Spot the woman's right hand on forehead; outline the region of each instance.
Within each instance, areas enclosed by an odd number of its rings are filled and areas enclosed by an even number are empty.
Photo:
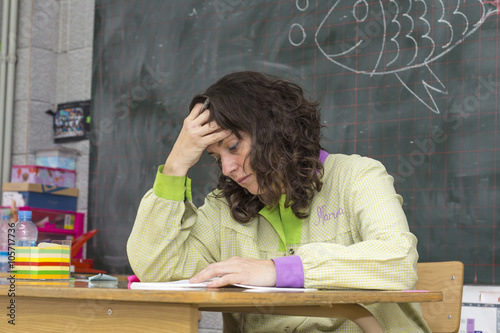
[[[222,130],[215,121],[208,122],[210,112],[209,108],[200,114],[203,104],[199,103],[194,106],[189,115],[184,121],[181,131],[167,159],[163,170],[163,174],[175,176],[186,176],[188,171],[200,158],[204,150],[210,145],[220,141],[230,135],[230,131]]]

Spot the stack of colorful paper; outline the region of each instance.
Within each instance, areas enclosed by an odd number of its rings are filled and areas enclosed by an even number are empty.
[[[12,272],[16,279],[69,279],[70,246],[50,243],[41,243],[36,247],[15,247],[15,256],[13,272]]]

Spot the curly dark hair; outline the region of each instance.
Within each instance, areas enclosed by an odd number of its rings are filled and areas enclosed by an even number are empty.
[[[290,207],[295,215],[302,219],[308,216],[307,210],[316,192],[321,191],[323,167],[319,159],[321,147],[320,142],[321,132],[319,102],[308,100],[304,95],[303,89],[295,83],[273,76],[257,72],[244,71],[228,74],[220,79],[202,94],[194,97],[190,105],[190,110],[198,103],[203,103],[208,96],[210,100],[210,121],[214,120],[221,128],[230,130],[241,140],[241,133],[247,133],[251,138],[251,148],[248,156],[251,168],[256,176],[259,191],[259,195],[253,195],[230,178],[219,172],[217,188],[219,198],[224,197],[228,202],[233,218],[240,223],[245,223],[256,217],[261,209],[267,205],[272,208],[279,204],[282,194],[286,195],[285,207]]]

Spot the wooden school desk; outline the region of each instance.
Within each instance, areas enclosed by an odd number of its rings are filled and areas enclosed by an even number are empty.
[[[380,303],[425,302],[442,301],[443,297],[442,292],[401,292],[379,291],[318,291],[267,293],[247,292],[239,288],[230,288],[177,291],[128,290],[126,281],[119,281],[118,288],[89,288],[87,282],[76,282],[64,285],[21,285],[21,281],[16,281],[15,292],[15,326],[8,324],[7,307],[12,297],[8,296],[9,285],[0,285],[0,307],[3,311],[0,317],[0,332],[154,332],[198,332],[198,311],[241,312],[344,318],[355,321],[366,332],[382,332],[380,326],[371,313],[358,304]]]

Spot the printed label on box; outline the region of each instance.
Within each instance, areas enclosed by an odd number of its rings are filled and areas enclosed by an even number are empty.
[[[12,206],[12,203],[15,202],[16,206],[19,207],[25,206],[25,201],[21,193],[16,192],[12,192],[4,191],[2,197],[2,206]]]
[[[461,314],[461,319],[459,333],[475,333],[479,332],[486,333],[500,333],[500,330],[497,324],[497,319],[500,315],[500,309],[498,305],[491,305],[471,303],[463,303]]]
[[[74,216],[70,214],[66,214],[64,218],[64,229],[73,229],[74,225],[74,220],[73,218]]]
[[[500,291],[481,291],[480,294],[480,302],[484,303],[495,304],[500,304]]]
[[[14,183],[31,183],[71,188],[75,186],[75,171],[64,169],[58,169],[38,166],[26,165],[12,165],[11,180]]]

